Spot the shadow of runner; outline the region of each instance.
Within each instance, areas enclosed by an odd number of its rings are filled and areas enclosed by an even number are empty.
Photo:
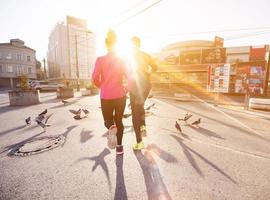
[[[104,159],[109,153],[110,155],[110,150],[108,148],[104,148],[104,149],[98,156],[88,157],[84,157],[77,160],[77,162],[83,161],[86,160],[94,161],[95,162],[93,166],[91,171],[94,172],[97,168],[99,166],[101,167],[105,174],[108,182],[110,192],[111,190],[111,183],[109,175],[108,167]]]
[[[115,162],[117,170],[116,175],[116,182],[115,193],[114,200],[126,200],[128,199],[127,194],[124,178],[123,169],[123,156],[117,156]]]
[[[165,184],[164,183],[158,167],[156,162],[151,154],[151,152],[146,150],[144,154],[140,151],[134,152],[135,155],[138,161],[143,172],[146,187],[148,198],[150,200],[156,200],[160,199],[165,200],[171,200],[170,194],[169,194]]]
[[[177,161],[176,157],[169,153],[161,149],[155,144],[150,144],[145,148],[148,150],[155,153],[158,156],[162,159],[167,162],[174,163],[178,162]]]
[[[183,143],[182,139],[174,135],[169,135],[172,137],[179,143],[183,150],[185,154],[189,160],[191,164],[195,169],[198,172],[197,170],[199,170],[201,174],[201,172],[199,168],[196,163],[196,162],[193,158],[190,152],[191,152],[197,156],[203,161],[209,165],[225,177],[235,184],[237,184],[237,182],[233,179],[230,176],[217,166],[206,158],[200,154]]]

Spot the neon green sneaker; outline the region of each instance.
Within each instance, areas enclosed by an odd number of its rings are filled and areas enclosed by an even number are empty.
[[[140,150],[145,148],[144,143],[143,141],[140,142],[133,145],[133,150]]]

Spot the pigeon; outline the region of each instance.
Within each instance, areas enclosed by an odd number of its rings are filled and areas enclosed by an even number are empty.
[[[29,125],[31,124],[31,117],[29,117],[25,119],[26,124]]]
[[[131,116],[133,114],[125,114],[124,113],[123,118],[127,118]]]
[[[81,109],[77,110],[78,111],[70,109],[69,111],[73,114],[76,115],[80,115],[81,113]]]
[[[82,110],[86,116],[87,115],[90,113],[87,109],[86,109],[82,109]]]
[[[46,109],[37,116],[39,116],[47,114],[47,109]]]
[[[82,119],[80,115],[79,113],[79,115],[75,115],[73,118],[76,120],[78,120]]]
[[[183,120],[181,121],[185,121],[185,122],[193,116],[192,114],[186,113],[184,118],[182,119],[178,119],[179,121]]]
[[[39,126],[43,128],[44,130],[47,126],[48,127],[52,125],[47,124],[48,120],[53,114],[48,115],[45,119],[45,116],[44,115],[38,116],[35,120]]]
[[[175,126],[175,127],[178,131],[182,133],[182,130],[179,123],[176,121]]]
[[[62,99],[63,100],[61,100],[63,104],[64,102],[64,106],[65,104],[70,102],[67,101]]]
[[[152,104],[146,108],[145,109],[145,110],[149,110],[156,105],[155,104],[154,102],[153,104]]]
[[[199,119],[193,122],[192,125],[197,125],[198,126],[201,122],[201,118],[199,118]]]

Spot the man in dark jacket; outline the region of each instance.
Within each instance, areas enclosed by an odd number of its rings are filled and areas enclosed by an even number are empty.
[[[151,88],[151,73],[157,71],[157,66],[152,57],[148,54],[140,50],[140,40],[137,36],[132,38],[133,50],[133,56],[132,60],[134,81],[130,93],[130,97],[132,113],[132,119],[134,130],[135,130],[137,143],[133,145],[133,150],[139,150],[144,148],[144,144],[142,140],[142,135],[146,137],[145,116],[144,104],[150,92]]]

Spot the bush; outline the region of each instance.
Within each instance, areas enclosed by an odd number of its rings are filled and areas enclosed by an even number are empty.
[[[24,91],[27,90],[31,89],[30,88],[29,81],[27,75],[22,75],[20,78],[20,89]]]

